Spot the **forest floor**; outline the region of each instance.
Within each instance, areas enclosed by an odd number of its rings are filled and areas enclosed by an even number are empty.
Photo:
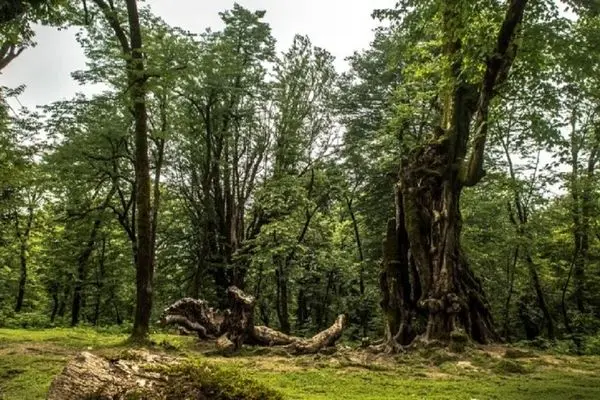
[[[360,400],[391,399],[452,399],[461,400],[508,399],[565,400],[600,399],[600,357],[584,356],[578,357],[537,352],[499,346],[471,349],[459,356],[440,350],[428,350],[395,356],[379,356],[342,346],[335,354],[293,357],[280,352],[249,348],[240,355],[233,357],[211,356],[210,345],[199,343],[195,338],[156,333],[152,338],[156,345],[150,350],[217,364],[226,369],[231,369],[279,391],[287,399],[347,399]],[[82,350],[113,357],[127,349],[126,335],[98,331],[85,328],[70,329],[28,330],[0,329],[0,400],[29,400],[44,399],[51,381],[60,372],[69,358]]]

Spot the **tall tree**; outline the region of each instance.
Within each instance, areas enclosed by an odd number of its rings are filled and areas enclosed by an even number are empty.
[[[389,223],[385,244],[384,261],[385,265],[381,285],[384,295],[383,307],[387,317],[388,346],[392,348],[412,342],[417,334],[412,320],[418,308],[427,315],[427,327],[420,338],[426,341],[450,342],[454,334],[462,332],[477,342],[486,342],[497,337],[488,305],[480,281],[476,278],[468,264],[460,244],[461,223],[460,196],[463,188],[477,184],[483,176],[483,163],[490,103],[505,80],[516,56],[519,28],[523,19],[526,0],[509,0],[492,49],[487,52],[482,74],[473,71],[469,55],[465,48],[468,28],[477,18],[477,10],[470,7],[470,1],[448,0],[439,2],[412,4],[418,12],[434,12],[442,35],[440,49],[443,66],[438,94],[440,113],[436,126],[429,139],[412,151],[402,162],[400,177],[396,191],[396,218]]]
[[[136,305],[132,338],[136,340],[145,340],[148,335],[152,306],[152,284],[154,272],[154,257],[152,226],[150,166],[148,151],[148,121],[146,101],[147,92],[146,83],[149,77],[144,66],[144,55],[142,47],[142,36],[140,18],[136,0],[125,0],[126,5],[129,31],[127,35],[119,18],[119,12],[112,1],[94,0],[113,30],[115,37],[119,44],[125,60],[126,72],[134,118],[135,165],[136,199],[137,210],[136,225],[136,243],[137,247],[136,262]]]

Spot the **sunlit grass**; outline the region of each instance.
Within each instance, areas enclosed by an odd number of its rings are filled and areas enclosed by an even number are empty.
[[[288,399],[324,400],[329,399],[369,400],[382,399],[453,399],[478,400],[489,399],[526,400],[600,399],[600,357],[579,357],[550,355],[538,353],[534,357],[516,358],[503,358],[501,352],[473,351],[466,355],[457,356],[443,351],[426,351],[401,355],[385,361],[341,353],[332,357],[319,355],[315,356],[291,357],[281,353],[271,354],[246,349],[239,357],[209,357],[201,354],[196,338],[159,333],[151,336],[154,345],[152,351],[164,351],[214,364],[262,383],[280,392]],[[28,400],[43,399],[54,376],[59,373],[68,359],[82,349],[105,354],[118,354],[128,347],[127,334],[113,331],[99,331],[89,328],[61,328],[48,330],[22,330],[0,329],[0,400]]]

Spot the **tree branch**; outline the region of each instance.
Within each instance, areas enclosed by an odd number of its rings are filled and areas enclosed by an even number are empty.
[[[528,0],[509,0],[507,11],[498,35],[496,47],[492,55],[488,58],[486,70],[484,74],[475,116],[475,123],[476,131],[472,142],[470,155],[467,164],[462,166],[461,181],[466,186],[472,186],[481,180],[485,174],[483,170],[483,160],[488,128],[488,118],[490,102],[496,94],[496,88],[505,82],[516,55],[517,47],[516,37],[523,18],[525,8]]]

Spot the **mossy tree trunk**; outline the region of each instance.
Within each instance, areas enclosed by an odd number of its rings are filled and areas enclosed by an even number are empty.
[[[527,0],[510,0],[497,39],[495,50],[487,57],[486,68],[480,84],[475,85],[465,82],[462,60],[459,27],[461,23],[461,0],[446,0],[442,4],[443,53],[448,65],[444,78],[448,80],[447,89],[439,95],[443,108],[440,123],[427,142],[417,147],[404,159],[396,190],[396,218],[389,222],[384,247],[384,265],[380,282],[383,293],[382,307],[387,319],[386,333],[388,350],[416,341],[450,343],[453,337],[466,335],[474,341],[484,343],[497,338],[489,308],[481,285],[468,264],[460,245],[461,226],[460,199],[463,187],[476,185],[484,175],[483,164],[489,106],[498,86],[506,79],[516,53],[516,38]],[[415,322],[419,314],[428,320],[424,329],[418,329]]]

